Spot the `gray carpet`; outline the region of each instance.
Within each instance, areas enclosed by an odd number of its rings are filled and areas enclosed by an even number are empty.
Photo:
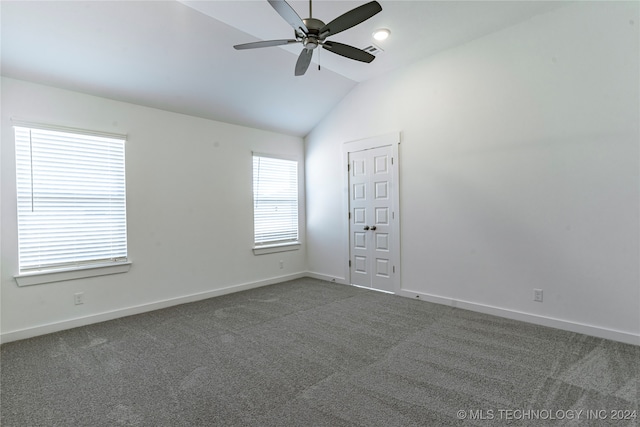
[[[361,426],[528,425],[637,425],[640,347],[634,346],[313,279],[302,279],[3,345],[1,349],[1,425],[8,426]]]

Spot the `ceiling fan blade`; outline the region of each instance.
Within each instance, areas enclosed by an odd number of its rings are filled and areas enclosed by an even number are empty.
[[[259,48],[291,44],[300,42],[298,40],[288,39],[283,39],[281,40],[273,40],[253,42],[243,44],[235,45],[234,48],[238,50]]]
[[[375,58],[375,56],[363,50],[356,48],[352,46],[336,42],[331,41],[327,41],[323,43],[323,48],[324,48],[336,54],[355,60],[368,63],[372,62]]]
[[[277,13],[291,25],[297,33],[309,34],[309,31],[303,21],[295,11],[286,1],[282,0],[268,0],[269,4],[275,9]]]
[[[370,18],[381,11],[382,9],[381,5],[376,1],[372,1],[363,5],[353,9],[338,17],[324,26],[319,32],[321,39],[338,33],[348,29]]]
[[[302,51],[296,63],[295,70],[295,76],[301,76],[305,74],[310,64],[312,58],[313,50],[307,49],[305,47]]]

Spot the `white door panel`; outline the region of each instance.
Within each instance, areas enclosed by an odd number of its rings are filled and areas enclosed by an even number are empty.
[[[392,162],[393,149],[390,145],[365,150],[348,153],[349,165],[349,179],[350,241],[351,283],[362,286],[391,292],[395,291],[393,277],[397,253],[392,246],[394,229],[391,219],[394,211],[392,192],[394,188]]]

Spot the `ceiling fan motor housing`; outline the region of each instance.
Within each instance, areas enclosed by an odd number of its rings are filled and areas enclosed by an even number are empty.
[[[302,36],[302,42],[306,49],[315,49],[323,41],[320,36],[320,30],[325,26],[324,22],[318,19],[312,18],[303,19],[303,23],[304,23],[308,30],[308,34]],[[300,36],[298,33],[297,36]]]

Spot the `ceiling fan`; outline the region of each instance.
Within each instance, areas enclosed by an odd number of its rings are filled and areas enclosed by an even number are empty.
[[[268,40],[235,45],[234,48],[238,50],[260,48],[298,43],[302,43],[304,47],[298,58],[295,68],[295,75],[300,76],[305,74],[311,62],[313,50],[320,46],[329,51],[347,58],[363,62],[370,63],[376,57],[365,51],[342,43],[326,40],[329,37],[359,24],[380,12],[382,8],[377,1],[372,1],[351,10],[338,17],[325,25],[321,20],[312,18],[312,4],[309,0],[309,18],[301,19],[292,7],[284,0],[268,0],[269,4],[275,9],[277,13],[291,25],[295,32],[295,39]]]

